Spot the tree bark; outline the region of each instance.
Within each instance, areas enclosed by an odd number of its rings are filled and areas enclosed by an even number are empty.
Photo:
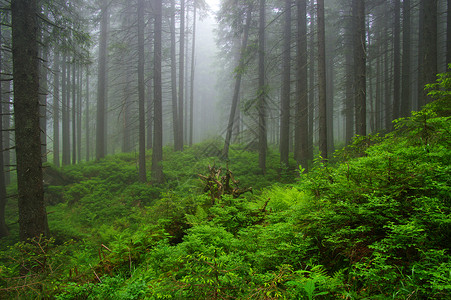
[[[400,90],[401,92],[400,83],[401,75],[400,56],[400,0],[394,0],[394,23],[393,30],[394,28],[393,45],[393,93],[394,91],[393,100],[393,119],[396,119],[400,117]]]
[[[106,107],[107,89],[106,84],[107,44],[107,39],[109,19],[109,14],[108,1],[103,0],[101,10],[100,38],[99,45],[99,55],[98,76],[97,111],[96,141],[96,159],[98,160],[104,158],[106,154]]]
[[[196,35],[196,22],[197,14],[196,16],[197,11],[196,0],[194,0],[193,5],[194,6],[193,11],[193,28],[191,60],[191,64],[190,85],[190,109],[189,132],[189,146],[192,146],[193,142],[194,119],[194,99],[195,65],[195,57]]]
[[[181,0],[180,17],[180,41],[179,58],[179,77],[178,102],[178,141],[177,145],[178,145],[177,151],[183,151],[184,137],[184,87],[185,55],[185,0]]]
[[[5,215],[6,202],[7,202],[6,184],[5,180],[4,155],[3,148],[4,150],[3,135],[3,118],[5,117],[3,114],[3,105],[4,104],[0,103],[0,148],[1,152],[0,161],[0,238],[4,237],[9,235],[9,231],[6,224]],[[0,73],[4,73],[4,64],[3,60],[2,51],[0,51]],[[0,102],[5,101],[2,86],[2,82],[0,82]],[[3,38],[2,33],[2,26],[0,23],[0,40],[4,39]],[[2,76],[0,75],[0,79]]]
[[[174,148],[175,150],[180,149],[178,127],[179,127],[178,118],[178,104],[177,81],[177,72],[176,49],[176,30],[175,23],[176,13],[175,4],[175,0],[171,0],[171,19],[170,23],[171,37],[171,82],[172,104],[173,130]]]
[[[260,0],[259,5],[259,18],[258,49],[258,110],[258,135],[259,143],[258,147],[259,151],[259,166],[264,175],[266,172],[266,164],[267,142],[266,113],[266,98],[267,88],[265,82],[265,43],[266,9],[266,0]]]
[[[14,92],[15,131],[19,214],[19,236],[22,241],[48,234],[48,226],[44,198],[39,117],[39,86],[38,47],[37,41],[38,31],[37,17],[39,12],[36,0],[23,1],[19,0],[11,0],[12,22],[12,42],[13,64]]]
[[[355,30],[354,35],[354,54],[355,76],[355,110],[356,130],[356,134],[362,136],[366,135],[366,48],[365,25],[365,10],[364,1],[358,0],[353,0],[352,7],[353,11],[354,25]]]
[[[162,148],[163,144],[162,111],[162,86],[161,88],[162,81],[161,77],[162,49],[162,4],[160,0],[155,0],[154,5],[155,22],[154,29],[155,34],[154,45],[154,139],[152,157],[152,165],[151,174],[153,182],[162,183],[163,181],[163,166],[162,168],[163,150]]]
[[[146,176],[145,143],[145,94],[144,71],[144,29],[145,25],[144,20],[144,0],[138,0],[138,67],[138,89],[139,103],[138,102],[139,125],[139,179],[142,183],[147,181]]]
[[[409,116],[412,106],[411,101],[410,72],[411,48],[411,11],[410,0],[403,0],[403,40],[402,71],[402,75],[401,98],[401,104],[400,113],[403,118]]]
[[[89,66],[86,66],[86,103],[85,114],[86,120],[85,118],[86,142],[86,161],[90,160],[90,109],[90,101],[89,94],[90,96],[89,79]]]
[[[325,40],[325,31],[324,8],[324,0],[318,0],[317,3],[318,37],[318,78],[319,120],[319,150],[320,154],[323,159],[327,159],[328,155],[327,144],[327,110],[326,87],[326,73]]]
[[[302,166],[306,170],[308,170],[308,104],[307,71],[307,23],[306,0],[296,1],[297,7],[297,38],[296,45],[297,49],[296,62],[296,98],[295,133],[295,144],[294,157],[298,164]]]
[[[280,161],[281,165],[288,166],[289,158],[290,116],[290,77],[291,73],[290,62],[291,54],[290,56],[291,46],[291,0],[285,0],[285,5],[284,14],[285,16],[283,32],[282,73],[281,80],[281,96],[280,111],[281,115],[280,120]]]
[[[60,136],[59,127],[59,118],[60,118],[59,114],[60,106],[59,102],[61,101],[59,92],[60,90],[60,57],[59,52],[55,49],[54,56],[54,61],[53,70],[54,74],[53,85],[54,88],[53,93],[53,163],[55,167],[60,167],[60,146],[59,148],[60,141],[59,134]]]
[[[247,7],[246,20],[241,45],[240,54],[237,69],[236,67],[237,72],[235,76],[234,94],[233,95],[232,102],[227,129],[224,147],[223,152],[223,156],[228,159],[229,146],[230,146],[235,119],[235,115],[237,111],[240,90],[241,82],[245,60],[244,57],[247,46],[248,40],[249,30],[251,19],[251,7]]]
[[[69,84],[70,80],[70,66],[67,62],[68,57],[63,53],[62,64],[62,165],[66,165],[70,164],[70,132],[69,123],[68,106],[70,95],[70,88]]]

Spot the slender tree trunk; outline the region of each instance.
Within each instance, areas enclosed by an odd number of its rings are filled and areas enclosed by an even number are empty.
[[[15,130],[19,213],[19,236],[22,241],[42,235],[48,235],[48,226],[44,198],[39,117],[39,88],[38,47],[37,41],[38,31],[38,7],[35,0],[24,1],[11,0],[12,22],[12,43],[13,63]]]
[[[412,107],[411,102],[411,98],[410,75],[411,71],[410,67],[411,53],[411,29],[410,31],[411,23],[411,11],[410,0],[403,0],[403,44],[402,67],[402,75],[401,98],[401,105],[400,112],[402,117],[407,117],[410,113]]]
[[[285,10],[284,14],[285,16],[283,34],[282,66],[281,87],[281,105],[280,109],[281,113],[280,124],[280,163],[283,165],[288,166],[289,156],[290,114],[290,77],[291,73],[290,62],[291,54],[290,56],[291,46],[291,0],[285,0]]]
[[[295,144],[294,157],[299,165],[301,165],[304,169],[308,170],[308,98],[307,91],[308,93],[307,80],[307,35],[306,0],[296,1],[297,7],[297,38],[296,45],[297,49],[296,62],[296,96],[297,100],[296,105],[295,128]]]
[[[107,68],[106,70],[107,48],[107,34],[109,19],[108,0],[102,0],[100,32],[99,51],[98,80],[97,107],[96,145],[96,160],[101,159],[105,157],[106,153],[106,99],[107,97],[106,76]]]
[[[86,102],[85,115],[86,119],[85,123],[86,137],[86,161],[90,161],[90,123],[90,110],[89,105],[90,107],[90,101],[89,97],[90,93],[89,84],[89,66],[87,66],[86,69]]]
[[[400,0],[394,0],[394,21],[393,52],[393,93],[394,91],[393,100],[393,119],[396,119],[400,117],[400,95],[401,87],[400,89],[401,81],[401,77],[400,54],[401,56],[400,47]]]
[[[308,109],[308,159],[313,161],[313,146],[314,126],[315,88],[316,83],[315,82],[315,51],[315,23],[314,2],[315,1],[311,0],[310,14],[311,18],[310,30],[309,35],[310,33],[309,46],[310,44],[309,59],[309,74],[308,78],[309,82]]]
[[[7,199],[6,186],[5,178],[4,155],[3,148],[4,150],[3,135],[3,118],[5,117],[3,114],[3,103],[0,103],[0,148],[1,152],[0,161],[0,238],[4,237],[9,235],[9,231],[5,219],[5,211]],[[0,78],[3,79],[1,74],[4,73],[4,64],[3,60],[2,51],[0,51]],[[0,81],[0,102],[6,101],[5,100],[1,82]],[[3,40],[2,31],[2,26],[0,23],[0,40]]]
[[[266,9],[266,0],[259,0],[259,28],[258,39],[259,43],[258,54],[258,75],[259,79],[258,94],[258,129],[259,147],[258,145],[259,153],[259,166],[264,175],[266,172],[266,164],[267,142],[266,114],[266,97],[267,89],[265,81],[265,43]]]
[[[54,61],[53,70],[54,74],[53,85],[54,88],[53,93],[53,163],[55,167],[60,167],[60,158],[59,154],[60,150],[59,145],[60,141],[59,136],[60,135],[59,128],[59,114],[60,104],[59,106],[60,98],[59,90],[60,88],[60,80],[59,82],[60,74],[60,59],[59,52],[55,50],[54,55]]]
[[[420,0],[420,54],[419,61],[420,59],[419,72],[419,86],[418,109],[432,100],[427,94],[428,92],[424,90],[424,84],[433,83],[436,81],[437,67],[437,0]]]
[[[78,163],[80,163],[82,158],[81,153],[81,146],[82,126],[81,122],[82,106],[82,70],[81,65],[79,62],[77,65],[77,71],[78,75],[77,80],[77,85],[78,89],[77,96],[77,152],[78,154],[77,159]]]
[[[139,108],[138,107],[139,120],[139,179],[142,183],[147,181],[146,176],[145,143],[145,93],[144,70],[144,29],[145,25],[144,20],[144,0],[138,0],[138,67],[138,80]]]
[[[356,134],[362,136],[366,135],[366,47],[365,24],[365,10],[364,1],[358,0],[353,0],[353,12],[355,33],[354,40],[354,53],[355,75],[355,103],[356,125]]]
[[[161,83],[162,85],[161,72],[162,50],[162,4],[160,0],[155,0],[154,5],[155,22],[154,29],[155,34],[154,45],[154,129],[154,146],[152,154],[152,180],[158,183],[163,183],[163,170],[162,166],[163,152],[162,146],[163,142],[162,113],[162,90]]]
[[[77,93],[76,76],[76,69],[75,54],[74,56],[74,60],[72,66],[72,164],[76,165],[77,149],[76,128],[76,123],[77,125],[76,118],[77,111],[76,106]]]
[[[147,111],[146,109],[147,115],[146,114],[147,121],[147,127],[146,148],[149,150],[153,148],[153,86],[152,88],[153,80],[152,82],[153,77],[151,75],[148,81],[148,91],[147,96],[148,94],[147,103]],[[151,51],[149,50],[153,48],[153,36],[152,32],[152,28],[148,30],[151,32],[149,39],[148,37],[149,43],[148,48],[150,53]],[[148,58],[149,65],[149,69],[148,73],[151,73],[152,66],[152,62],[151,55],[149,52],[149,60]],[[151,27],[150,23],[148,27]],[[149,18],[153,18],[153,15],[152,17]]]
[[[61,96],[62,104],[62,165],[68,165],[70,162],[69,136],[70,138],[69,131],[69,122],[67,106],[68,106],[68,99],[70,94],[69,91],[69,86],[68,86],[70,70],[69,66],[67,63],[67,56],[63,53],[62,62],[62,92]]]
[[[197,14],[196,0],[194,0],[193,17],[193,29],[191,61],[191,66],[190,85],[191,83],[190,90],[190,110],[189,133],[189,144],[191,147],[193,143],[194,117],[194,97],[195,63],[195,57],[196,35],[196,19],[197,17],[196,12]]]
[[[175,23],[176,13],[175,4],[175,0],[171,0],[171,21],[170,25],[171,35],[171,81],[172,103],[173,130],[174,145],[174,149],[176,150],[180,149],[178,127],[179,127],[178,118],[178,106],[177,83],[177,72],[176,49],[176,30]]]
[[[353,46],[353,22],[348,21],[345,28],[345,61],[346,79],[345,86],[346,84],[345,111],[345,117],[346,121],[345,126],[345,135],[346,145],[350,144],[354,135],[354,120],[355,102],[353,89],[354,81],[355,81],[354,76]]]
[[[319,104],[319,150],[320,154],[323,159],[327,159],[328,155],[327,144],[327,110],[326,87],[326,73],[325,40],[325,31],[324,8],[324,0],[317,0],[318,36],[318,82]]]
[[[179,77],[178,102],[179,100],[178,107],[178,117],[179,121],[178,126],[178,146],[177,151],[183,151],[184,135],[184,80],[185,62],[185,0],[181,0],[180,17],[180,38],[179,61]]]
[[[235,78],[234,92],[232,102],[227,129],[224,147],[223,152],[223,157],[228,158],[229,147],[231,140],[233,128],[235,120],[235,114],[237,111],[241,83],[242,75],[245,61],[244,56],[247,46],[248,40],[249,30],[251,19],[251,9],[252,8],[248,7],[246,15],[246,23],[245,23],[243,36],[241,44],[240,54],[237,68],[237,72]]]
[[[448,64],[450,64],[451,62],[451,0],[447,0],[447,31],[446,52],[446,56],[447,70],[448,68]]]
[[[390,74],[391,68],[391,60],[389,56],[389,42],[387,39],[384,44],[383,52],[384,54],[384,90],[385,94],[384,99],[385,124],[385,129],[389,131],[392,130],[393,110],[392,94],[393,95],[391,88],[391,82],[392,82]],[[388,24],[385,25],[384,32],[384,36],[387,37],[388,35]],[[386,11],[387,16],[389,11]]]

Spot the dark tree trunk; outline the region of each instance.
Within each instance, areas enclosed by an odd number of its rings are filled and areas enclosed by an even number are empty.
[[[436,81],[437,67],[437,0],[420,0],[420,43],[419,50],[420,48],[419,61],[419,84],[418,109],[432,100],[427,94],[427,91],[424,90],[424,84],[433,83]]]
[[[289,157],[290,115],[290,75],[291,67],[290,69],[291,28],[291,0],[285,0],[285,10],[284,14],[285,16],[283,32],[282,66],[281,87],[281,96],[280,111],[281,115],[280,122],[280,163],[288,167]]]
[[[451,0],[447,0],[447,26],[446,51],[446,63],[449,64],[451,63],[451,12]]]
[[[237,69],[238,70],[235,77],[235,82],[234,91],[227,129],[224,147],[223,152],[223,157],[228,158],[229,147],[230,145],[234,123],[235,123],[235,115],[237,111],[240,90],[242,74],[242,69],[243,71],[245,61],[244,57],[247,46],[248,40],[249,29],[251,20],[251,8],[248,6],[246,16],[246,22],[244,28],[243,38],[242,38],[240,54]]]
[[[308,104],[307,71],[307,21],[306,0],[296,1],[297,7],[297,38],[296,45],[297,49],[296,62],[296,98],[295,133],[295,144],[294,157],[298,164],[302,166],[304,169],[308,170]]]
[[[162,146],[163,142],[162,113],[162,86],[161,88],[162,81],[161,77],[162,47],[162,4],[160,0],[155,0],[154,5],[155,22],[154,29],[155,34],[154,45],[154,146],[152,156],[152,168],[151,170],[152,180],[158,183],[163,183],[163,170],[162,166],[163,152]]]
[[[90,110],[90,106],[89,108],[90,103],[90,99],[89,97],[90,93],[89,86],[89,66],[87,66],[86,69],[86,106],[85,113],[86,121],[85,119],[86,141],[86,161],[90,160]]]
[[[104,0],[102,1],[100,30],[99,53],[98,78],[97,109],[96,143],[96,159],[101,159],[105,157],[106,153],[106,104],[107,92],[106,81],[107,45],[107,35],[109,20],[109,16],[108,1]]]
[[[315,67],[316,63],[315,58],[316,47],[315,42],[315,22],[314,1],[310,1],[311,5],[310,10],[311,22],[309,35],[310,33],[309,46],[310,44],[309,59],[309,74],[308,78],[309,82],[308,109],[308,159],[313,161],[314,151],[313,140],[314,132],[314,128],[315,94],[315,84],[316,86],[315,77]]]
[[[41,140],[41,150],[42,162],[47,162],[47,147],[46,143],[47,127],[47,102],[48,84],[47,80],[48,56],[48,48],[45,46],[40,46],[40,57],[42,60],[39,65],[39,71],[40,75],[39,84],[40,90],[39,94],[40,110],[40,118]],[[41,33],[41,42],[44,43],[43,38]]]
[[[144,70],[144,29],[145,25],[144,20],[144,0],[138,0],[138,67],[138,87],[139,103],[138,102],[139,125],[139,179],[142,183],[147,181],[146,176],[145,143],[145,93]]]
[[[9,235],[9,231],[5,219],[5,211],[7,199],[6,187],[5,176],[5,171],[3,155],[4,155],[3,148],[4,150],[3,135],[3,118],[5,117],[3,114],[3,104],[1,102],[5,101],[2,86],[2,82],[0,82],[0,147],[1,152],[0,159],[0,238],[4,237]],[[4,65],[2,53],[0,50],[0,74],[5,73],[4,70]],[[0,40],[4,39],[3,38],[2,33],[2,26],[0,23]],[[3,79],[1,75],[0,78]]]
[[[400,117],[400,90],[401,92],[400,83],[401,76],[400,63],[400,54],[401,56],[400,49],[400,0],[394,0],[394,23],[393,30],[394,28],[393,45],[393,93],[394,91],[393,100],[393,119],[396,119]]]
[[[402,117],[408,117],[412,108],[411,99],[411,88],[410,83],[411,75],[410,77],[411,69],[410,70],[411,50],[411,11],[410,0],[403,0],[403,40],[402,71],[401,101],[400,113]]]
[[[74,54],[74,59],[72,65],[72,112],[72,164],[76,165],[77,149],[76,128],[77,120],[76,116],[77,112],[76,106],[77,92],[76,77],[77,79],[76,73],[76,69],[77,69],[75,60],[75,56]]]
[[[60,149],[59,145],[60,141],[59,134],[60,136],[59,127],[59,117],[60,119],[59,113],[60,107],[59,103],[61,99],[60,98],[60,92],[59,94],[60,86],[60,80],[59,82],[60,74],[60,59],[59,52],[55,50],[54,57],[54,61],[53,70],[54,74],[53,85],[54,88],[53,93],[53,163],[55,167],[60,167]]]
[[[317,0],[318,44],[318,79],[319,119],[319,150],[320,154],[323,159],[327,159],[328,155],[327,144],[327,110],[326,87],[326,68],[325,45],[325,31],[324,8],[324,0]]]
[[[174,150],[180,149],[178,127],[179,127],[178,118],[178,106],[177,83],[177,72],[176,49],[176,30],[175,23],[176,13],[175,4],[175,0],[171,0],[171,21],[170,25],[171,33],[171,82],[172,104],[173,130],[174,146]]]
[[[350,144],[354,135],[354,119],[355,103],[353,87],[355,79],[354,78],[355,74],[354,73],[353,46],[353,22],[348,20],[345,29],[345,65],[346,79],[345,86],[346,84],[345,109],[345,117],[346,121],[345,126],[345,135],[346,145]]]
[[[16,149],[19,214],[19,236],[22,241],[42,235],[48,235],[47,217],[44,200],[40,131],[39,120],[39,86],[38,47],[37,40],[38,30],[37,19],[39,11],[35,0],[26,1],[11,0],[12,22],[12,42],[13,64],[14,92],[15,131]]]
[[[196,35],[196,19],[197,17],[196,12],[197,14],[196,0],[194,0],[193,5],[194,5],[193,12],[193,34],[191,59],[191,63],[190,86],[190,109],[189,132],[189,145],[192,146],[193,142],[194,119],[194,96],[195,62],[195,57]]]
[[[365,25],[365,10],[364,1],[358,0],[353,0],[353,6],[354,30],[355,28],[354,37],[354,54],[355,76],[355,110],[356,130],[356,134],[362,136],[366,135],[366,48]]]
[[[77,68],[78,75],[77,80],[77,85],[78,89],[77,96],[77,154],[78,152],[77,160],[80,164],[82,158],[81,153],[81,144],[82,126],[81,122],[82,106],[82,70],[81,65],[82,64],[78,63]]]
[[[266,22],[265,20],[266,0],[260,0],[259,5],[259,28],[258,39],[259,43],[258,54],[258,100],[258,135],[259,143],[258,147],[259,151],[259,166],[263,173],[266,174],[266,164],[267,142],[266,114],[266,98],[267,88],[265,82],[265,30]]]
[[[70,142],[69,138],[70,138],[69,126],[68,105],[68,100],[70,96],[69,88],[70,74],[70,68],[67,62],[67,56],[63,54],[62,63],[62,91],[61,95],[62,105],[62,165],[66,165],[70,164]]]
[[[178,102],[178,144],[177,142],[178,148],[174,149],[178,151],[183,151],[184,135],[184,89],[185,79],[184,75],[185,67],[185,0],[181,0],[180,17],[180,38],[179,61],[179,77]]]

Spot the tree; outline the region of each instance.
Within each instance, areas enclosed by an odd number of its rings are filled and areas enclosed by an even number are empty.
[[[193,143],[194,117],[194,92],[195,64],[195,57],[196,35],[196,22],[197,14],[196,16],[197,10],[197,1],[193,0],[193,19],[192,50],[191,62],[190,87],[190,109],[189,132],[189,144],[191,147]]]
[[[2,155],[0,157],[0,238],[8,235],[9,231],[6,224],[5,217],[5,210],[7,199],[6,186],[4,169],[3,148],[4,150],[3,139],[3,105],[0,103],[0,150]],[[3,72],[3,67],[4,63],[3,62],[2,52],[0,50],[0,74],[4,73]],[[1,82],[0,83],[0,102],[3,101],[3,92]],[[0,23],[0,42],[2,39],[2,26]],[[0,75],[1,80],[2,76]]]
[[[138,13],[138,87],[139,107],[138,109],[139,119],[139,180],[142,182],[146,182],[146,176],[145,143],[145,94],[144,71],[144,29],[145,25],[144,20],[144,0],[138,0],[138,7],[137,5]]]
[[[161,164],[163,157],[163,138],[162,115],[162,89],[161,85],[162,83],[161,74],[162,52],[162,4],[160,0],[155,0],[154,5],[154,79],[154,141],[153,145],[151,175],[154,182],[163,183],[163,169]]]
[[[60,104],[59,106],[60,98],[60,80],[59,82],[60,74],[60,58],[59,51],[55,51],[54,53],[53,72],[54,76],[53,83],[53,89],[54,87],[53,94],[53,163],[55,167],[60,167],[60,158],[59,154],[60,150],[59,145],[60,141],[59,136],[60,135],[59,128],[59,118]]]
[[[427,95],[427,91],[424,90],[424,84],[433,83],[436,81],[437,67],[437,0],[420,0],[420,10],[419,51],[419,71],[418,79],[419,77],[418,87],[419,91],[418,102],[418,108],[421,108],[425,104],[431,100]]]
[[[411,33],[410,29],[411,25],[411,13],[410,0],[403,0],[403,23],[402,60],[402,68],[401,99],[401,105],[400,112],[402,117],[406,117],[410,114],[411,106],[411,101],[410,97],[411,93],[410,81],[410,77],[411,69],[410,71],[411,47]]]
[[[324,0],[317,0],[318,36],[318,76],[319,112],[319,148],[320,154],[323,159],[327,159],[327,117],[327,110],[326,87],[326,66],[325,35],[324,4]]]
[[[185,59],[185,0],[181,0],[180,15],[180,42],[179,57],[179,77],[178,102],[178,141],[177,146],[179,147],[174,150],[183,151],[184,135],[184,85]]]
[[[106,74],[107,70],[106,66],[107,62],[107,39],[109,19],[109,5],[107,0],[102,0],[101,5],[102,5],[101,10],[100,38],[99,45],[99,54],[98,77],[97,111],[96,141],[96,159],[102,159],[106,154],[106,140],[106,99],[107,95],[106,90]]]
[[[294,155],[297,162],[299,164],[306,169],[308,168],[308,102],[307,94],[308,90],[307,85],[307,28],[306,7],[307,5],[306,0],[296,1],[297,7],[297,32],[296,47],[297,51],[296,60],[296,96],[295,135],[295,148]]]
[[[289,151],[290,121],[290,80],[291,70],[290,66],[291,36],[291,0],[285,0],[285,6],[284,13],[285,17],[283,31],[283,49],[282,56],[281,97],[280,110],[281,114],[280,125],[280,163],[283,165],[288,166]]]
[[[393,119],[396,119],[400,117],[400,89],[401,91],[400,84],[401,72],[400,67],[401,69],[400,62],[400,29],[400,0],[394,0],[394,25],[393,30],[394,28],[393,41],[393,90],[394,94],[393,99]]]
[[[258,137],[259,141],[258,145],[259,153],[259,166],[263,173],[266,173],[266,164],[267,142],[266,113],[266,99],[267,87],[265,83],[265,32],[266,20],[265,16],[266,12],[266,0],[259,0],[259,20],[258,43],[258,101]]]
[[[355,90],[355,116],[356,134],[362,136],[366,135],[366,47],[365,24],[365,10],[364,1],[358,0],[352,0],[352,7],[354,23],[354,66],[355,82],[354,86]]]
[[[175,0],[171,0],[171,18],[170,23],[171,45],[171,89],[172,101],[173,131],[174,145],[174,149],[180,149],[179,141],[180,143],[178,128],[179,128],[178,115],[178,106],[177,83],[177,73],[176,50],[176,30],[175,23],[176,13],[175,4]]]
[[[245,24],[244,26],[240,52],[238,61],[238,65],[236,69],[235,81],[232,102],[228,123],[223,151],[223,156],[228,159],[228,155],[235,119],[235,114],[237,110],[238,103],[241,84],[242,75],[244,71],[245,63],[245,53],[247,46],[248,42],[249,30],[251,21],[251,17],[252,7],[247,5],[246,11]]]
[[[19,214],[19,235],[21,240],[25,240],[39,236],[48,234],[47,216],[44,202],[44,198],[39,117],[39,84],[38,49],[37,37],[38,33],[38,8],[36,0],[23,1],[19,0],[11,0],[12,24],[12,42],[13,64],[15,128],[15,137],[16,149]]]

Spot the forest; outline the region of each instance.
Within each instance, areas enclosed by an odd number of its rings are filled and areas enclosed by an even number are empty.
[[[0,289],[0,299],[450,299],[451,292],[451,30],[450,0],[0,0]]]

